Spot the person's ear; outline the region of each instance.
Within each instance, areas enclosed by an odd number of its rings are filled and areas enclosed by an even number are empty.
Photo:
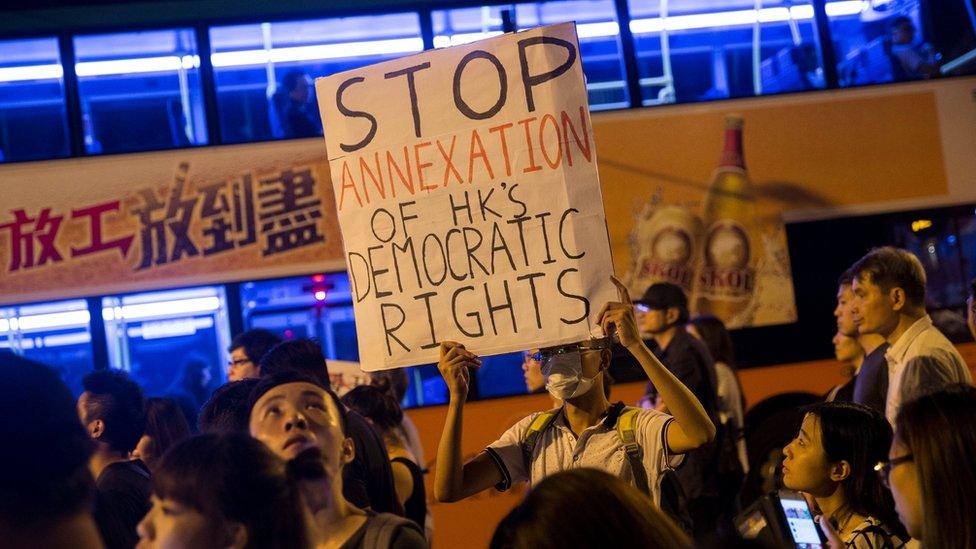
[[[612,359],[612,349],[606,348],[601,350],[601,355],[600,372],[608,370]]]
[[[835,482],[841,482],[850,476],[852,471],[849,462],[842,460],[834,463],[830,466],[829,475],[830,479]]]
[[[345,465],[352,462],[355,457],[355,445],[352,439],[347,437],[342,440],[340,460],[342,465]]]
[[[905,291],[899,287],[895,287],[888,291],[890,302],[891,300],[893,310],[900,311],[907,307],[907,297]]]
[[[247,529],[243,524],[236,522],[227,522],[220,533],[222,537],[220,541],[220,547],[224,547],[230,549],[244,549],[248,544],[248,533]]]
[[[681,313],[679,309],[675,307],[671,307],[666,310],[665,317],[667,324],[671,325],[676,323],[680,317]]]
[[[91,438],[97,440],[101,438],[105,431],[105,425],[104,420],[98,419],[89,423],[87,426],[88,431]]]

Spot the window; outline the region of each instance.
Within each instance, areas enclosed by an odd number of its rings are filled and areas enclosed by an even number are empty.
[[[66,120],[65,101],[58,44],[56,38],[39,38],[37,39],[0,41],[0,162],[44,159],[67,156],[70,152]]]
[[[93,367],[93,362],[89,324],[90,317],[85,299],[58,302],[0,307],[0,353],[9,350],[58,370],[66,384],[77,397],[82,391],[81,380]]]
[[[290,278],[243,283],[240,290],[245,329],[263,328],[276,333],[284,339],[315,338],[320,342],[325,356],[328,360],[359,362],[358,344],[349,279],[347,273],[329,273]],[[412,407],[447,403],[447,390],[435,364],[409,368],[410,386],[402,404],[406,407]]]
[[[808,1],[795,2],[789,1],[763,2],[759,11],[752,0],[724,0],[711,2],[628,0],[631,14],[630,26],[634,36],[643,105],[652,105],[677,102],[689,102],[825,88],[825,84],[813,20],[813,8]],[[831,10],[859,8],[861,1],[834,1]]]
[[[128,371],[134,380],[142,386],[147,397],[167,396],[176,399],[187,413],[194,412],[188,419],[194,425],[196,412],[214,390],[226,381],[225,368],[228,359],[229,331],[223,287],[199,287],[102,298],[102,313],[105,323],[110,366]]]
[[[199,60],[194,33],[188,29],[79,36],[74,39],[86,153],[93,154],[176,148],[208,143],[199,72]]]
[[[932,78],[944,75],[976,73],[976,9],[969,0],[891,0],[866,2],[860,10],[839,10],[828,4],[828,15],[838,63],[839,82],[841,86],[851,86]]]
[[[416,13],[392,14],[216,27],[210,31],[223,141],[230,143],[321,135],[322,129],[312,83],[315,78],[423,51],[419,19]]]
[[[517,29],[521,30],[544,25],[576,20],[580,46],[580,53],[586,80],[591,110],[597,110],[629,107],[629,101],[615,9],[612,0],[576,0],[539,3],[439,10],[432,11],[435,48],[466,43],[500,34],[502,30],[502,11],[512,10]]]

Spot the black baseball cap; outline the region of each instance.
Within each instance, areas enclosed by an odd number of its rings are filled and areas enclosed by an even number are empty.
[[[641,297],[633,302],[643,305],[651,309],[662,310],[674,307],[684,311],[688,309],[688,300],[687,296],[682,288],[676,284],[664,282],[661,282],[650,285]]]

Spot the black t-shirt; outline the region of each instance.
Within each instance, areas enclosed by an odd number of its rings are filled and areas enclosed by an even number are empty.
[[[889,347],[889,343],[884,343],[865,356],[858,374],[855,379],[853,391],[853,401],[872,408],[883,414],[885,413],[888,388],[888,367],[885,353]]]
[[[348,410],[346,424],[347,436],[352,439],[355,445],[355,456],[353,461],[345,466],[343,473],[344,496],[347,501],[358,507],[380,513],[391,513],[403,516],[403,510],[397,498],[387,451],[381,436],[362,416],[354,411]]]
[[[703,343],[686,332],[681,325],[663,352],[654,341],[647,342],[649,347],[668,370],[684,384],[698,399],[713,422],[718,425],[717,405],[717,378],[713,360],[708,350]],[[701,447],[687,453],[683,464],[675,472],[689,501],[704,497],[716,497],[718,481],[718,441],[714,440]],[[649,395],[657,395],[657,390],[649,381],[647,391]]]
[[[417,525],[412,522],[401,517],[379,516],[375,513],[369,513],[366,521],[339,549],[427,549],[429,545]],[[375,530],[387,528],[391,531],[385,534]],[[388,535],[389,543],[382,543]],[[372,536],[367,535],[371,530],[374,531]]]
[[[107,549],[132,548],[138,541],[136,527],[148,511],[150,507],[151,478],[149,470],[141,460],[115,462],[106,467],[99,476],[96,482],[97,492],[95,506],[94,517]]]

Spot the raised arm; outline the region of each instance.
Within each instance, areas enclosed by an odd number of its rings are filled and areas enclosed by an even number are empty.
[[[599,321],[606,335],[611,335],[615,329],[619,340],[638,361],[673,416],[674,421],[667,431],[667,441],[671,453],[683,453],[701,446],[714,438],[716,429],[702,405],[689,388],[671,373],[644,344],[639,335],[633,303],[625,286],[613,276],[612,281],[617,286],[620,302],[606,303],[599,316]]]
[[[451,342],[442,342],[440,348],[440,357],[438,368],[447,385],[450,397],[445,423],[438,448],[435,469],[435,498],[441,502],[453,502],[463,499],[495,485],[503,480],[502,474],[488,455],[484,451],[467,463],[462,464],[462,440],[463,406],[468,394],[470,378],[470,370],[480,368],[481,361],[477,356],[466,350],[462,344]]]

